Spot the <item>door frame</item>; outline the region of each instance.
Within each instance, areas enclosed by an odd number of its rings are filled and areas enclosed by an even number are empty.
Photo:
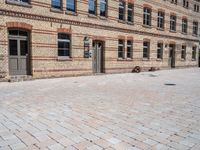
[[[10,28],[6,31],[8,31],[8,61],[9,59],[8,63],[9,75],[16,75],[11,73],[10,64],[10,58],[12,58],[12,56],[10,54],[10,45],[9,40],[17,40],[17,48],[18,56],[19,58],[19,53],[21,52],[20,49],[20,41],[25,40],[23,41],[27,41],[27,47],[28,55],[26,57],[26,74],[15,74],[18,75],[31,75],[31,60],[30,62],[31,58],[30,60],[31,55],[30,40],[30,31],[22,29],[16,28]],[[9,35],[9,30],[19,30],[27,32],[27,36],[11,35]]]
[[[171,68],[175,68],[176,64],[176,45],[174,44],[169,44],[169,65]],[[172,49],[171,50],[171,48],[172,48]]]
[[[99,40],[93,40],[92,43],[93,52],[92,65],[92,69],[94,74],[103,73],[105,73],[105,41]],[[97,71],[97,67],[96,69],[94,64],[95,62],[95,58],[94,60],[95,56],[95,53],[97,56],[97,53],[95,52],[97,48],[98,43],[101,43],[102,45],[101,52],[100,56],[101,54],[100,58],[101,58],[100,64],[101,68],[100,67],[100,72]]]

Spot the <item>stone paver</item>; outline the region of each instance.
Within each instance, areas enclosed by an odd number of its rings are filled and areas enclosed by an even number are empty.
[[[189,69],[169,70],[136,74],[122,74],[82,77],[78,77],[54,79],[39,80],[16,83],[0,83],[0,150],[27,150],[32,149],[36,150],[41,149],[53,150],[57,149],[74,150],[142,150],[148,149],[157,150],[200,150],[200,144],[200,69],[196,68]]]

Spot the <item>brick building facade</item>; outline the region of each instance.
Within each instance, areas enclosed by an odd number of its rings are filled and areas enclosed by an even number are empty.
[[[30,75],[34,78],[52,77],[61,76],[83,75],[97,73],[108,73],[131,72],[135,66],[139,66],[143,69],[148,69],[151,67],[166,68],[193,67],[198,66],[198,53],[199,43],[198,39],[200,19],[199,0],[129,0],[127,1],[113,0],[20,0],[0,0],[0,77],[6,79],[11,76],[20,75]]]

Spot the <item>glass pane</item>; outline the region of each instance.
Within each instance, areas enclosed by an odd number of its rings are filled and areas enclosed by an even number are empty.
[[[90,14],[94,14],[95,16],[96,12],[96,1],[94,0],[89,0],[89,12]]]
[[[11,56],[15,56],[18,55],[17,48],[17,40],[9,40],[9,48],[10,54]]]
[[[70,40],[70,35],[68,34],[63,33],[59,33],[58,35],[58,39],[65,39]]]
[[[28,42],[26,41],[20,40],[20,50],[21,56],[26,56],[27,53],[28,55]]]
[[[52,7],[54,8],[61,9],[61,1],[59,0],[52,0]]]
[[[18,35],[18,30],[9,30],[9,35]]]
[[[67,10],[75,12],[75,0],[67,0]]]
[[[58,52],[58,56],[70,56],[70,52],[69,49],[59,49]]]
[[[25,31],[20,31],[19,29],[19,35],[22,36],[28,36],[28,33]]]
[[[28,0],[20,0],[23,2],[28,3],[30,1]]]
[[[100,7],[100,16],[106,16],[106,1],[105,0],[101,0]]]

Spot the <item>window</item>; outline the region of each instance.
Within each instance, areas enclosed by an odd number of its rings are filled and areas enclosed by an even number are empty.
[[[176,31],[176,16],[172,15],[170,17],[170,31]]]
[[[124,58],[124,40],[119,40],[118,43],[118,58]]]
[[[77,0],[67,0],[67,6],[66,7],[67,11],[77,12],[76,11],[76,6],[75,1]]]
[[[128,40],[127,43],[127,58],[132,58],[133,54],[133,42],[130,40]]]
[[[144,41],[143,44],[143,58],[149,59],[150,43],[151,42]]]
[[[143,12],[144,10],[143,14],[144,12],[143,17],[143,24],[146,25],[151,26],[151,9],[149,8],[144,8]]]
[[[96,0],[89,0],[88,2],[89,8],[88,12],[90,13],[88,14],[96,15]]]
[[[61,0],[52,0],[51,6],[52,8],[61,9]]]
[[[177,0],[171,0],[171,3],[176,4],[177,4]]]
[[[158,43],[157,46],[157,59],[162,59],[163,57],[163,43]]]
[[[127,18],[128,22],[133,22],[133,4],[129,3],[128,4],[128,10],[127,14],[128,14]]]
[[[192,60],[196,60],[196,51],[197,47],[195,46],[193,46],[192,49]]]
[[[188,8],[189,6],[189,2],[185,0],[183,0],[183,7]]]
[[[199,5],[195,4],[194,5],[194,10],[195,12],[199,12]]]
[[[188,24],[187,19],[182,19],[182,33],[187,33]]]
[[[194,20],[193,25],[193,35],[198,35],[198,22],[195,22]]]
[[[121,0],[119,2],[119,20],[125,20],[125,2]]]
[[[181,55],[181,59],[184,59],[185,61],[186,57],[186,46],[184,45],[182,46]]]
[[[164,19],[165,13],[160,11],[161,12],[158,12],[157,25],[158,28],[163,29],[164,29]]]
[[[70,57],[70,55],[71,43],[70,45],[71,41],[70,34],[60,33],[58,33],[58,56],[63,56]]]
[[[100,16],[106,17],[107,13],[107,0],[100,0]]]

